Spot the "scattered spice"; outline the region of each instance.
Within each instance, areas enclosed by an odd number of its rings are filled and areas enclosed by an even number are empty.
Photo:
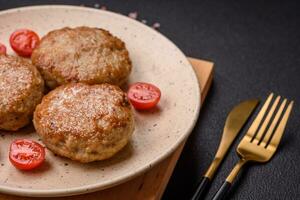
[[[129,17],[133,19],[137,19],[138,15],[139,14],[135,11],[136,12],[130,12],[128,15]]]
[[[152,25],[152,28],[156,29],[160,28],[160,23],[156,22]]]
[[[101,6],[101,8],[99,9],[103,10],[107,10],[107,7],[105,6]]]
[[[133,11],[133,12],[128,13],[128,17],[133,19],[137,19],[138,17],[138,13],[137,11]],[[100,6],[100,4],[99,3],[95,3],[94,5],[94,9],[95,8],[103,10],[108,10],[106,6]],[[158,22],[154,22],[156,23],[153,23],[151,27],[154,29],[159,29],[161,26],[162,25]],[[143,20],[139,20],[144,24],[147,24],[147,20],[145,19],[141,19]],[[79,5],[84,7],[85,5],[86,4],[81,4]]]

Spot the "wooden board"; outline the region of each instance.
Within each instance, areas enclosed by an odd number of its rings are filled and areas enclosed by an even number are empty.
[[[97,192],[81,195],[68,197],[50,198],[35,198],[33,199],[50,200],[100,200],[120,200],[118,199],[127,200],[159,200],[161,197],[165,189],[173,171],[184,146],[185,142],[180,145],[176,151],[164,160],[155,166],[150,170],[139,176],[127,182],[109,189],[104,190]],[[198,78],[201,90],[201,103],[203,103],[211,84],[213,75],[213,63],[206,61],[193,58],[189,58],[190,61],[194,68]],[[29,200],[34,198],[26,197],[20,197],[9,195],[4,194],[0,194],[0,200]]]

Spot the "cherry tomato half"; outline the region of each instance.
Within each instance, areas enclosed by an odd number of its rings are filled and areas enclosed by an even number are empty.
[[[35,168],[41,165],[45,159],[45,150],[43,146],[36,142],[31,140],[25,139],[17,139],[11,143],[10,148],[9,154],[9,158],[12,164],[17,168],[23,170],[30,170]]]
[[[10,37],[10,44],[12,48],[18,55],[26,57],[30,57],[34,48],[37,46],[40,40],[38,35],[34,32],[30,30],[26,29],[19,29],[12,33]]]
[[[134,107],[135,108],[140,110],[144,110],[149,109],[155,107],[158,102],[159,102],[161,95],[160,89],[153,85],[148,83],[138,82],[130,86],[129,90],[128,91],[128,98]]]
[[[6,46],[4,44],[0,43],[0,54],[5,54],[6,56]]]

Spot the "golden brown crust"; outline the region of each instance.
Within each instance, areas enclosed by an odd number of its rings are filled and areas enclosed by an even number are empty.
[[[22,127],[28,124],[31,120],[32,115],[36,105],[41,101],[43,94],[44,86],[44,82],[41,76],[36,68],[31,64],[29,60],[22,58],[11,56],[0,55],[0,121],[0,129],[7,130],[17,130]]]
[[[119,87],[107,84],[95,85],[89,85],[81,83],[72,83],[66,85],[60,86],[49,93],[43,98],[42,103],[38,105],[34,113],[34,125],[38,133],[47,147],[54,152],[60,155],[82,162],[88,162],[106,159],[112,156],[126,145],[134,130],[133,114],[125,93]]]
[[[132,67],[128,52],[125,46],[124,42],[110,34],[108,31],[101,29],[85,27],[70,28],[66,27],[61,29],[52,31],[43,37],[38,47],[34,51],[31,58],[34,65],[36,65],[43,77],[46,83],[50,88],[54,88],[60,85],[72,82],[83,82],[89,84],[109,83],[119,85],[123,84],[127,79],[131,71]]]

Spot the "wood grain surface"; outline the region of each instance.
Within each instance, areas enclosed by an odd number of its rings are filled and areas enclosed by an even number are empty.
[[[185,142],[180,145],[176,151],[164,160],[155,166],[150,170],[139,176],[129,181],[114,187],[97,192],[82,195],[66,197],[52,198],[43,198],[21,197],[10,195],[0,194],[0,200],[27,200],[31,199],[52,200],[99,200],[120,200],[118,199],[127,200],[159,200],[161,197],[172,174],[173,171],[184,146]],[[189,58],[189,60],[193,66],[199,80],[199,84],[201,89],[201,103],[203,103],[211,84],[213,75],[213,63],[206,61],[193,58]]]

